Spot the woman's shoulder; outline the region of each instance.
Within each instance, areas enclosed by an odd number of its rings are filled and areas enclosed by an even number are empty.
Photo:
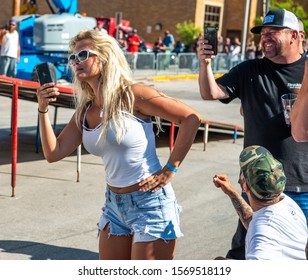
[[[135,99],[135,105],[140,106],[144,106],[140,104],[145,104],[142,102],[147,101],[151,101],[155,99],[160,96],[166,96],[156,88],[154,86],[142,84],[143,83],[132,84],[132,91],[134,95]]]
[[[157,92],[157,91],[154,86],[143,84],[145,83],[135,83],[131,85],[131,89],[135,96],[138,96],[153,92]]]

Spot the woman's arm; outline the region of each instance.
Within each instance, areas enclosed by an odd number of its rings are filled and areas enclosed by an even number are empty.
[[[48,105],[56,100],[56,98],[59,94],[58,90],[53,83],[49,83],[42,86],[37,90],[37,94],[39,115],[39,122],[41,142],[43,151],[45,157],[48,162],[54,162],[62,159],[70,154],[81,144],[82,138],[81,133],[78,128],[75,121],[74,116],[61,132],[57,138],[52,127],[50,121],[48,113]],[[54,98],[50,98],[51,96],[55,96]]]
[[[157,178],[150,182],[148,181],[143,190],[152,189],[156,187],[161,188],[160,184],[164,185],[169,182],[175,173],[171,167],[178,168],[190,149],[194,140],[202,119],[201,115],[191,107],[176,99],[169,97],[155,89],[147,86],[139,85],[133,85],[133,91],[135,95],[135,110],[137,114],[150,117],[157,116],[165,120],[178,124],[179,128],[174,147],[166,164],[169,163],[169,167],[165,166],[162,171],[159,178],[156,175]]]
[[[290,117],[291,119],[291,130],[293,138],[298,142],[308,141],[308,60],[306,60],[305,66],[305,70],[302,85],[296,101],[292,108]]]

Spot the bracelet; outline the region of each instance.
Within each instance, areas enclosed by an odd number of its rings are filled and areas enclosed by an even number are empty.
[[[44,114],[48,113],[49,109],[47,108],[48,109],[44,112],[45,111],[40,111],[38,107],[38,112],[42,114]]]
[[[176,173],[178,170],[179,169],[173,166],[168,162],[167,162],[165,166],[170,170],[171,170],[171,171]]]

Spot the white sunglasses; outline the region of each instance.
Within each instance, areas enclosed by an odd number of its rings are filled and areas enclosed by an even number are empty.
[[[89,50],[83,50],[77,53],[73,54],[71,54],[68,58],[68,64],[72,66],[73,65],[75,65],[76,58],[80,62],[86,61],[90,56],[90,54],[98,55],[97,54],[95,51]]]

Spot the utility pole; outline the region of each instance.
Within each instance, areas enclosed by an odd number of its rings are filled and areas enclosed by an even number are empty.
[[[270,6],[270,0],[263,0],[263,16],[264,18],[266,14],[269,10]]]
[[[13,0],[13,3],[12,16],[19,16],[20,14],[20,0]]]
[[[245,57],[246,44],[247,36],[247,29],[249,16],[250,6],[250,0],[246,0],[246,5],[245,14],[243,30],[242,43],[241,57],[241,61],[243,61]]]

